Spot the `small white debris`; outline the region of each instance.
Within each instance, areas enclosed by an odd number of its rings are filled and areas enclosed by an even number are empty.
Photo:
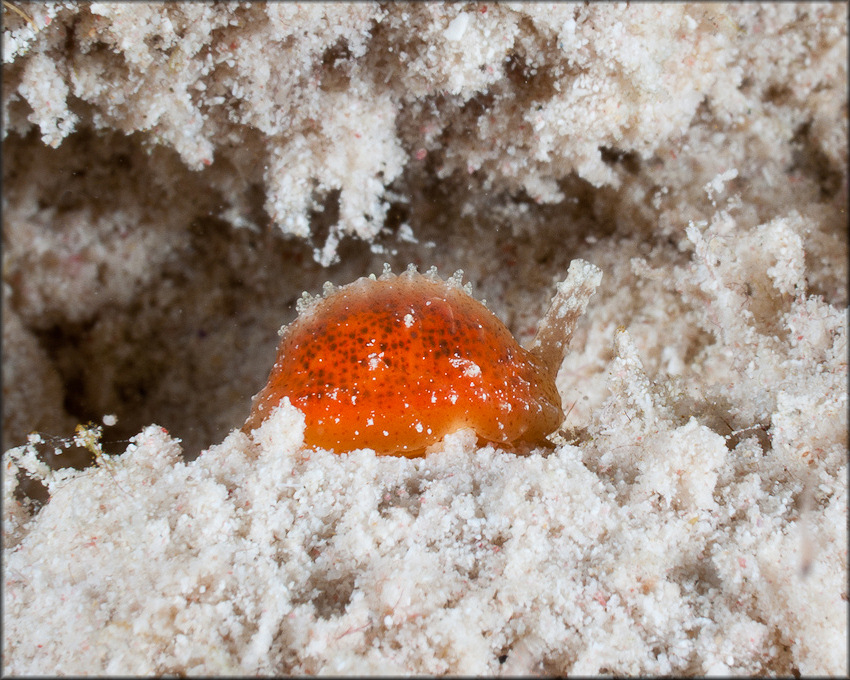
[[[444,33],[445,38],[450,41],[455,42],[461,39],[467,29],[469,22],[469,14],[462,12],[451,21]]]
[[[399,226],[399,228],[397,232],[398,240],[413,243],[418,243],[412,228],[409,224],[405,223]]]
[[[450,364],[456,368],[463,369],[463,375],[467,377],[478,377],[481,373],[481,368],[473,361],[458,356],[454,356],[449,359]]]
[[[710,201],[714,202],[715,196],[719,195],[724,191],[725,183],[738,177],[738,171],[735,167],[717,175],[709,182],[704,186],[704,190]]]

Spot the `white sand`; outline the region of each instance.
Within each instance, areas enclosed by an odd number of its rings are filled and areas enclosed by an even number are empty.
[[[3,433],[4,453],[3,672],[7,674],[327,674],[847,674],[847,30],[844,4],[374,4],[14,3],[31,21],[4,6]],[[558,379],[567,417],[554,449],[523,456],[477,444],[471,432],[457,432],[424,459],[381,458],[366,450],[337,455],[302,447],[303,416],[286,404],[250,440],[237,430],[273,361],[276,327],[291,318],[299,292],[412,262],[448,274],[458,267],[521,340],[528,341],[571,260],[581,257],[602,269],[604,278],[573,336]],[[115,414],[102,441],[122,455],[104,456],[95,430],[81,430],[68,451],[76,422]],[[60,457],[96,451],[99,464],[82,470],[48,468]],[[47,485],[48,502],[21,500],[22,470]],[[114,442],[121,427],[137,432],[129,446]]]

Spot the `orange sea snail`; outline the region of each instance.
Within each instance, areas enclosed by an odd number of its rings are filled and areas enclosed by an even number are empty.
[[[383,455],[421,456],[429,445],[462,428],[472,428],[481,440],[508,446],[519,443],[540,444],[560,425],[564,417],[554,379],[572,326],[558,338],[546,316],[530,351],[522,348],[499,319],[461,287],[459,273],[444,282],[433,269],[423,276],[412,266],[396,277],[386,265],[381,277],[364,277],[338,289],[328,285],[323,298],[301,298],[298,318],[282,330],[276,361],[264,388],[253,399],[252,410],[242,430],[250,434],[286,396],[305,416],[304,444],[341,452],[368,447]],[[576,315],[585,310],[586,298]]]

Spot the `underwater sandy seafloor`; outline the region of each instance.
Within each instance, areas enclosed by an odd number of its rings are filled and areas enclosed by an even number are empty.
[[[3,672],[10,674],[371,674],[847,674],[847,30],[844,4],[290,3],[11,3],[3,7]],[[571,261],[581,258],[602,269],[603,279],[574,332],[556,380],[566,417],[551,446],[521,456],[460,430],[421,459],[381,457],[366,449],[339,455],[303,446],[303,415],[286,404],[250,438],[239,430],[274,361],[278,328],[294,319],[300,293],[413,264],[449,277],[456,269],[521,342],[528,342]]]

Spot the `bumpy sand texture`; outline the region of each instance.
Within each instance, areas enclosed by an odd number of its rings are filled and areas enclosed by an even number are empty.
[[[4,4],[3,427],[4,453],[4,553],[3,672],[10,674],[556,673],[561,674],[847,674],[847,33],[845,4],[379,4],[12,3],[26,18]],[[292,316],[299,293],[380,271],[380,263],[437,265],[443,277],[461,266],[479,295],[526,343],[574,258],[597,265],[605,275],[572,336],[557,379],[567,417],[553,448],[518,457],[458,431],[424,459],[381,458],[366,449],[339,456],[302,447],[303,416],[286,403],[250,439],[238,430],[274,359],[277,327]],[[75,423],[118,413],[118,426],[79,432],[68,450]],[[48,468],[64,456],[97,457],[86,470]]]

